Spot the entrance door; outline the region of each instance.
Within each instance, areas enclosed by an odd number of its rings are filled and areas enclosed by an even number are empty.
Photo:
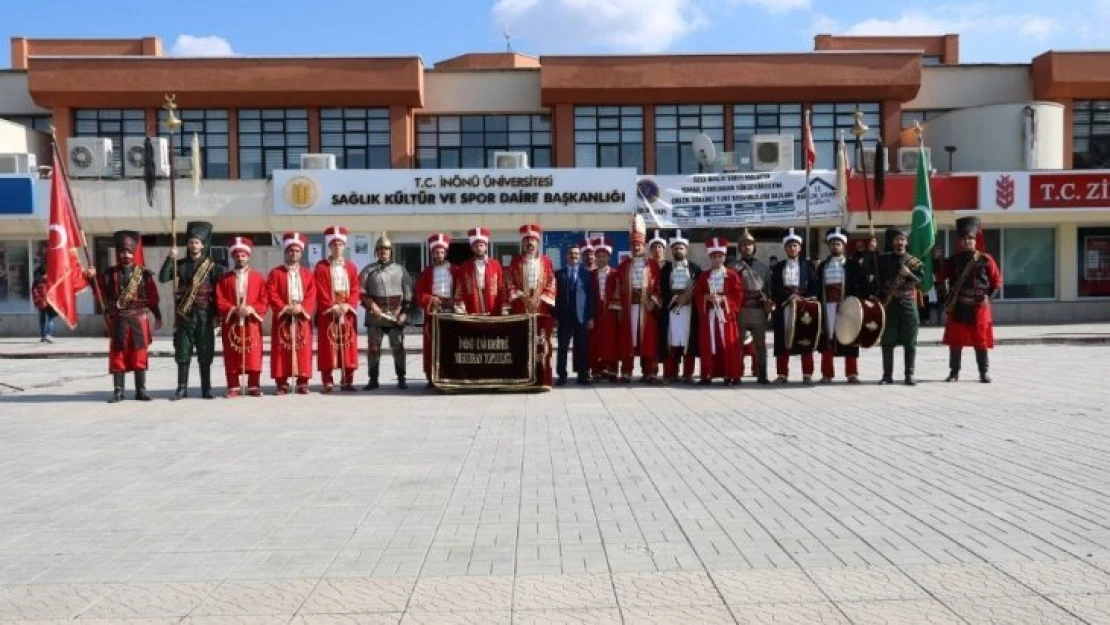
[[[458,265],[470,259],[473,255],[469,242],[453,242],[449,244],[447,255],[447,261],[452,264]]]

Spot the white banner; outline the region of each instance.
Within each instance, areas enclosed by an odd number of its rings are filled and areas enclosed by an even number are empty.
[[[784,226],[804,224],[806,217],[806,176],[804,171],[768,172],[649,176],[640,177],[637,186],[638,210],[642,213],[648,226],[664,228],[719,227],[755,225],[777,225]],[[811,171],[810,181],[809,215],[811,219],[839,219],[843,216],[837,200],[835,170]]]
[[[273,175],[273,213],[280,215],[341,215],[485,213],[631,213],[635,208],[636,170],[631,168],[568,168],[558,169],[382,170],[274,170]]]

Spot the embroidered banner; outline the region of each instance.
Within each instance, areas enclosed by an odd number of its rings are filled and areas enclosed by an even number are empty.
[[[539,390],[536,369],[537,344],[536,319],[534,315],[480,316],[441,314],[431,316],[433,349],[432,364],[432,383],[438,390],[484,390],[507,391]]]

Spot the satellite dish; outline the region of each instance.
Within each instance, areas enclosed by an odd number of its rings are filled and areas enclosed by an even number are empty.
[[[700,133],[692,139],[692,148],[699,163],[704,167],[708,167],[717,161],[717,152],[712,140],[706,133]]]

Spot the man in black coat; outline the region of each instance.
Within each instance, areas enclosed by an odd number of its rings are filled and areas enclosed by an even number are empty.
[[[772,269],[771,292],[775,305],[772,315],[772,322],[774,333],[774,354],[776,358],[777,375],[774,384],[785,384],[789,374],[789,357],[795,353],[801,356],[804,384],[811,384],[814,367],[813,350],[815,346],[795,346],[792,350],[788,350],[786,344],[786,331],[785,306],[793,297],[808,298],[813,297],[816,280],[815,273],[810,262],[800,256],[803,241],[801,236],[795,233],[795,228],[789,228],[783,240],[784,248],[787,257],[774,265]]]
[[[827,232],[826,240],[831,254],[818,265],[814,292],[822,304],[822,310],[825,323],[817,348],[822,355],[821,368],[821,383],[830,383],[835,376],[834,357],[843,357],[845,361],[845,373],[850,384],[859,384],[858,362],[859,347],[839,344],[834,332],[840,305],[848,297],[862,298],[867,286],[867,280],[859,262],[848,258],[844,252],[848,237],[838,225]]]
[[[698,353],[698,329],[697,308],[690,303],[694,285],[702,269],[687,258],[689,241],[683,237],[680,230],[670,240],[672,260],[665,263],[660,273],[660,284],[662,311],[660,316],[661,336],[666,339],[661,344],[664,366],[664,380],[669,383],[675,382],[679,374],[679,359],[682,363],[682,381],[688,384],[693,384],[694,367]]]

